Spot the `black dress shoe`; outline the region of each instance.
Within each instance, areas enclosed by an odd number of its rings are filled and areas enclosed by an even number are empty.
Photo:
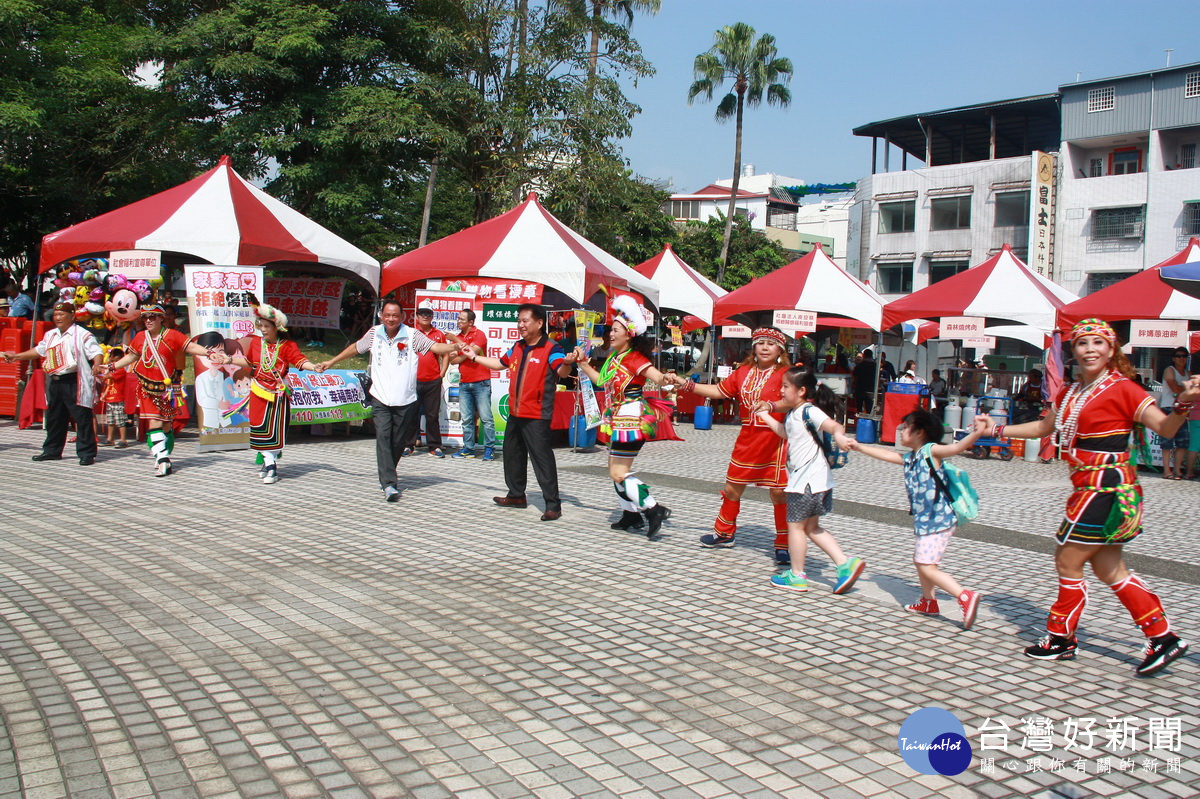
[[[79,462],[81,466],[89,466],[95,464],[95,458],[91,456],[86,456],[80,458]]]
[[[551,521],[560,519],[562,516],[562,510],[546,510],[540,517],[542,521]]]
[[[610,528],[616,530],[642,529],[644,525],[640,513],[633,511],[623,511],[621,519],[611,524]]]
[[[52,455],[44,453],[40,453],[40,454],[32,456],[31,460],[36,462],[47,461],[62,460],[62,455]]]
[[[504,507],[524,508],[527,507],[527,499],[524,497],[519,497],[500,496],[492,498],[495,504]]]
[[[652,539],[657,535],[664,521],[671,516],[671,510],[660,503],[651,508],[646,511],[646,516],[648,523],[647,536]]]

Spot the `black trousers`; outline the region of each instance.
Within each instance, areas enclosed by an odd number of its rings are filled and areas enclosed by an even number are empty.
[[[416,387],[418,399],[417,403],[420,410],[417,416],[417,422],[414,426],[413,434],[407,445],[415,448],[419,442],[420,432],[419,419],[423,416],[425,421],[426,441],[428,449],[440,448],[442,444],[440,429],[440,414],[442,395],[442,382],[440,378],[433,381],[418,381]]]
[[[402,406],[389,406],[372,397],[372,416],[376,431],[376,449],[378,478],[381,487],[396,486],[397,476],[396,468],[406,443],[412,435],[412,429],[417,420],[417,402]]]
[[[77,405],[77,374],[72,374],[60,379],[53,376],[46,376],[46,393],[47,407],[43,417],[46,436],[43,446],[43,454],[51,456],[61,456],[66,442],[69,419],[74,419],[77,429],[76,452],[79,458],[96,456],[98,450],[93,421],[93,409]]]
[[[546,510],[561,510],[556,462],[550,442],[550,420],[510,417],[507,422],[503,448],[503,462],[505,478],[509,497],[526,497],[528,461],[532,460],[536,478],[542,491]]]

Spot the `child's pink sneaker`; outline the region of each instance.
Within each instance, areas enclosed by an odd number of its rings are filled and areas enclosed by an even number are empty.
[[[905,610],[912,612],[930,615],[936,615],[940,612],[937,600],[934,598],[929,598],[922,596],[918,601],[909,605],[905,606]]]

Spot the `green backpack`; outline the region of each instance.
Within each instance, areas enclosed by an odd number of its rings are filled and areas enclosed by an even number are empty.
[[[927,449],[923,448],[927,465],[940,493],[944,496],[954,512],[957,524],[962,525],[977,518],[979,510],[979,498],[977,492],[972,486],[967,472],[946,460],[942,462],[947,480],[943,481],[934,465],[931,454],[932,444],[926,444]]]

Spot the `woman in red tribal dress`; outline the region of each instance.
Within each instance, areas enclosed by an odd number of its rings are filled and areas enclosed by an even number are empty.
[[[645,513],[648,522],[647,537],[654,540],[671,511],[655,499],[647,486],[633,473],[633,463],[645,442],[654,439],[661,419],[668,418],[674,407],[660,400],[645,397],[643,391],[648,378],[661,386],[667,379],[651,363],[648,357],[652,344],[645,335],[647,324],[636,302],[625,295],[612,301],[613,315],[610,336],[612,351],[599,371],[592,368],[587,362],[585,353],[578,347],[564,359],[567,364],[577,362],[581,371],[597,386],[606,392],[606,406],[600,430],[600,439],[609,444],[609,471],[622,511],[622,518],[611,525],[612,529],[631,530],[643,527],[641,513]]]
[[[747,485],[759,485],[769,489],[774,512],[776,561],[781,565],[790,565],[787,546],[786,500],[784,489],[787,484],[787,441],[775,434],[753,411],[758,402],[776,402],[782,399],[782,376],[791,365],[786,349],[786,337],[776,328],[757,328],[752,335],[752,353],[731,375],[715,385],[698,385],[691,381],[683,382],[683,389],[711,399],[732,398],[738,401],[741,426],[727,471],[720,512],[714,523],[714,533],[702,536],[700,540],[704,547],[731,547],[734,543],[741,497]],[[783,413],[775,413],[773,417],[782,422]]]
[[[124,357],[107,366],[103,375],[136,363],[134,370],[139,417],[147,426],[147,446],[155,457],[155,476],[168,476],[173,471],[170,457],[174,447],[174,431],[172,423],[175,417],[177,404],[182,402],[181,385],[184,353],[205,357],[210,354],[205,348],[191,341],[181,331],[164,328],[165,311],[160,304],[146,304],[140,311],[146,328],[133,338]]]
[[[263,483],[270,484],[278,482],[277,460],[285,444],[291,391],[285,379],[290,367],[313,371],[324,371],[302,354],[296,342],[279,334],[287,332],[287,316],[268,304],[255,306],[256,324],[263,336],[251,339],[245,357],[217,354],[214,363],[230,363],[253,369],[248,407],[251,427],[250,437],[251,449],[261,454],[263,461],[261,475]]]
[[[1070,468],[1073,487],[1058,533],[1055,560],[1059,578],[1058,598],[1049,613],[1046,636],[1024,651],[1028,657],[1047,660],[1072,660],[1077,652],[1076,630],[1089,596],[1082,568],[1089,562],[1096,576],[1111,588],[1147,639],[1144,661],[1135,669],[1139,676],[1153,675],[1187,652],[1188,644],[1173,632],[1159,598],[1123,564],[1122,547],[1141,533],[1142,495],[1135,464],[1129,454],[1129,439],[1141,424],[1168,439],[1177,432],[1200,393],[1200,378],[1191,377],[1171,414],[1163,414],[1143,388],[1132,380],[1134,373],[1111,326],[1099,320],[1088,318],[1072,329],[1071,348],[1081,370],[1080,379],[1061,389],[1050,413],[1038,421],[1014,425],[993,425],[992,437],[1041,438],[1055,432],[1061,451]]]

